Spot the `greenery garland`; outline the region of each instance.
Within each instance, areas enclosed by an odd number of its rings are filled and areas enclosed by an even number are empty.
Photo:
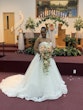
[[[47,16],[43,18],[40,19],[42,20],[40,20],[36,23],[36,27],[37,27],[43,22],[44,22],[49,19],[55,21],[52,23],[56,24],[56,22],[58,22],[64,24],[68,27],[69,26],[67,21],[60,17],[58,17],[47,15],[49,16]]]
[[[27,28],[34,29],[40,25],[41,24],[43,23],[41,22],[44,22],[49,19],[55,21],[52,23],[56,24],[56,22],[57,22],[67,25],[65,26],[69,26],[67,21],[60,17],[57,17],[48,15],[48,16],[45,17],[40,19],[39,21],[35,23],[35,22],[30,16],[26,22],[25,26],[26,30]]]

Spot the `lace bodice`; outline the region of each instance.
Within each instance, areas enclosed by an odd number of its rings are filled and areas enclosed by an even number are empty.
[[[52,42],[42,42],[39,44],[39,48],[42,46],[48,46],[52,47]]]

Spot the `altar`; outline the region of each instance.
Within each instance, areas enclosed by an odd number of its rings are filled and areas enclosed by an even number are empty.
[[[56,42],[56,46],[61,48],[65,47],[65,42],[62,40],[65,38],[66,34],[66,30],[64,29],[62,29],[62,24],[59,24],[58,27],[58,34],[59,35],[55,36]],[[37,33],[34,32],[34,37],[32,38],[30,38],[28,33],[27,32],[22,34],[24,34],[24,37],[25,41],[24,39],[25,43],[25,47],[27,48],[31,46],[32,44],[32,39],[34,39],[34,40],[40,36],[40,33],[35,32]]]

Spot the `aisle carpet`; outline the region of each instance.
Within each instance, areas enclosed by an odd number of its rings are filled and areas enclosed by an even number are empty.
[[[25,99],[15,98],[17,97],[13,98],[10,98],[8,97],[0,91],[0,110],[83,110],[83,78],[82,76],[68,75],[64,76],[66,75],[62,75],[63,78],[67,85],[68,89],[68,94],[66,95],[64,95],[60,98],[56,100],[48,100],[40,103],[31,101],[26,101]],[[19,73],[14,73],[0,72],[0,81],[4,78],[8,76],[17,74]]]

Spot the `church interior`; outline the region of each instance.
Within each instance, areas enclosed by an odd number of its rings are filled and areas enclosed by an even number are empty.
[[[52,31],[51,32],[55,31],[54,36],[55,45],[53,55],[53,57],[62,76],[68,86],[68,90],[69,90],[67,95],[64,95],[59,99],[52,101],[47,101],[39,103],[35,103],[31,101],[28,101],[17,98],[10,98],[2,94],[1,89],[0,92],[0,108],[3,110],[18,110],[16,109],[25,110],[62,110],[60,109],[67,110],[83,110],[83,94],[82,96],[83,90],[83,11],[82,13],[83,7],[83,0],[30,0],[32,1],[26,0],[16,0],[18,1],[12,0],[11,1],[5,0],[0,0],[0,81],[8,76],[18,74],[24,74],[29,66],[35,55],[34,46],[34,44],[37,38],[41,37],[40,31],[42,27],[46,27],[48,33],[50,28],[49,28],[51,23],[54,26]]]

